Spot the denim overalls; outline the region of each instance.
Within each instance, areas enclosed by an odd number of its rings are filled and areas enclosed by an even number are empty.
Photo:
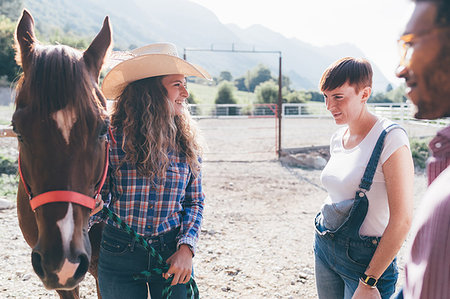
[[[400,127],[394,123],[384,130],[377,141],[359,186],[360,190],[356,192],[355,199],[348,216],[344,219],[342,224],[336,230],[328,230],[319,221],[321,212],[315,217],[315,226],[316,230],[314,247],[316,284],[320,299],[350,299],[358,286],[359,278],[365,271],[377,247],[381,237],[360,236],[359,231],[367,213],[369,203],[365,193],[370,189],[382,150],[385,136],[392,129]],[[395,258],[379,279],[377,286],[383,299],[388,298],[394,293],[398,274]]]

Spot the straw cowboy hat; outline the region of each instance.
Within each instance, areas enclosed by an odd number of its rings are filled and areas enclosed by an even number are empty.
[[[107,99],[116,99],[122,92],[126,85],[134,81],[150,77],[156,76],[176,74],[182,74],[186,76],[195,76],[211,80],[209,73],[199,66],[190,63],[178,57],[177,51],[175,45],[170,43],[156,43],[125,52],[112,52],[109,63],[112,68],[107,74],[102,83],[102,90]]]

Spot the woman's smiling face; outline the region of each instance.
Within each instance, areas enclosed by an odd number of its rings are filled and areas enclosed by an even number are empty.
[[[185,101],[190,96],[186,88],[186,80],[184,75],[180,74],[174,74],[172,75],[168,75],[163,77],[161,82],[167,92],[167,97],[174,107],[175,115],[180,115],[183,113],[183,109],[185,109]]]
[[[361,114],[364,104],[370,95],[370,87],[363,88],[357,93],[354,87],[347,82],[341,86],[335,89],[331,90],[327,90],[323,92],[325,98],[326,108],[332,115],[337,125],[347,124],[358,119]]]

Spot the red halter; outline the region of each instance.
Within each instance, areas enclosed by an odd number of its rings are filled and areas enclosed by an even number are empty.
[[[99,180],[98,188],[94,197],[89,196],[74,191],[64,190],[48,191],[33,197],[31,192],[28,187],[24,179],[21,167],[20,158],[20,154],[19,152],[18,166],[19,174],[26,192],[29,197],[30,201],[30,205],[33,211],[38,207],[49,203],[58,202],[69,202],[78,204],[86,207],[93,210],[95,206],[95,200],[98,196],[104,184],[106,179],[109,161],[109,142],[107,139],[105,148],[106,150],[105,161],[103,173],[100,182]],[[115,142],[114,138],[111,133],[111,131],[109,128],[109,132],[113,142]]]

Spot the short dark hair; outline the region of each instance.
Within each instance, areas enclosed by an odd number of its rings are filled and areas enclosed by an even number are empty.
[[[328,90],[333,90],[343,85],[347,82],[354,87],[357,94],[362,89],[368,86],[372,88],[372,79],[373,73],[371,65],[369,61],[363,58],[344,57],[335,62],[327,68],[323,74],[319,84],[319,87],[322,92]]]
[[[437,13],[435,21],[436,26],[450,26],[450,1],[448,0],[413,0],[413,2],[429,2],[434,3],[437,7]]]

